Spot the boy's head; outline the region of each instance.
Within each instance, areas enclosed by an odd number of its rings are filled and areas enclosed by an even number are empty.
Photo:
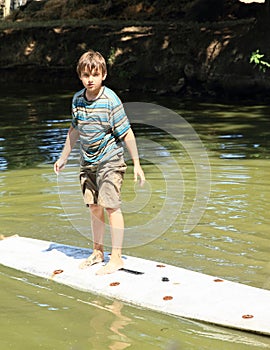
[[[103,56],[98,52],[92,51],[94,50],[90,50],[86,52],[85,52],[80,58],[77,65],[77,73],[80,79],[82,73],[86,70],[91,71],[89,72],[101,71],[103,79],[103,80],[106,78],[107,72],[106,62]]]

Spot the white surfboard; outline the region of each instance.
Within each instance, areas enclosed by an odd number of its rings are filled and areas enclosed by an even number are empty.
[[[266,335],[270,335],[270,291],[253,287],[173,266],[157,262],[129,256],[123,256],[125,263],[124,269],[109,275],[99,276],[95,274],[100,265],[99,263],[83,270],[79,269],[79,264],[91,254],[91,250],[56,243],[16,236],[0,240],[0,263],[5,266],[58,282],[83,291],[99,294],[104,296],[121,300],[125,302],[164,313],[223,326]],[[105,254],[105,262],[110,258]]]

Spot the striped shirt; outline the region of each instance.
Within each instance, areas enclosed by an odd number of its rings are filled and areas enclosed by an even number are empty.
[[[72,126],[79,130],[79,137],[81,148],[81,155],[83,160],[92,164],[97,164],[101,161],[103,161],[114,155],[123,151],[121,140],[126,134],[130,128],[130,124],[125,112],[123,105],[118,96],[110,89],[106,87],[102,87],[103,91],[97,99],[92,101],[88,101],[85,96],[85,88],[75,94],[72,101]]]

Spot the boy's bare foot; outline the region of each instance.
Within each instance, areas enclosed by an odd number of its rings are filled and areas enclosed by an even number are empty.
[[[111,260],[105,265],[99,269],[96,273],[96,275],[104,275],[113,273],[117,271],[122,268],[123,268],[124,264],[122,259],[118,259],[120,260],[111,261]]]
[[[92,254],[85,260],[79,265],[80,270],[81,269],[84,269],[97,263],[103,262],[104,260],[104,256],[103,252],[102,252],[98,250],[94,250]]]

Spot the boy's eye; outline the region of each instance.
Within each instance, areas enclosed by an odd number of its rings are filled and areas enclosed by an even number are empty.
[[[100,72],[96,71],[97,72],[92,72],[91,74],[87,72],[82,73],[82,77],[87,78],[91,77],[90,76],[90,75],[94,77],[96,77],[100,75]]]

